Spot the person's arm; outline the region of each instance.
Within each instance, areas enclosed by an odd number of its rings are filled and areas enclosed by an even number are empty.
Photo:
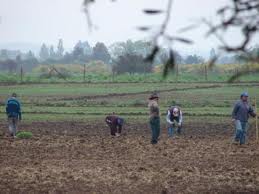
[[[167,123],[172,124],[174,123],[170,120],[171,114],[169,110],[166,117],[166,119]]]
[[[232,114],[232,120],[235,120],[236,118],[237,112],[239,108],[239,103],[236,103],[233,109]]]
[[[182,125],[183,118],[181,109],[179,115],[179,125]]]
[[[108,124],[112,124],[112,122],[110,118],[108,117],[106,117],[105,122]]]
[[[256,117],[256,114],[253,108],[252,107],[251,105],[249,108],[249,113],[252,117]]]
[[[118,133],[122,134],[121,133],[122,129],[122,125],[118,125]]]

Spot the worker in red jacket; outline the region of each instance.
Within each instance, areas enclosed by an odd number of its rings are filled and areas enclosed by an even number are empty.
[[[105,121],[110,128],[111,132],[111,135],[114,136],[119,137],[121,134],[122,128],[124,123],[124,119],[115,115],[115,113],[112,114],[106,117]]]

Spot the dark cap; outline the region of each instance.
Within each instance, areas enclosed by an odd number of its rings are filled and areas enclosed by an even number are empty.
[[[241,97],[249,97],[248,92],[243,92],[241,95]]]
[[[17,94],[16,93],[12,93],[12,97],[17,97]]]
[[[150,99],[148,100],[159,99],[159,97],[157,93],[155,93],[151,94],[152,95],[148,98]]]

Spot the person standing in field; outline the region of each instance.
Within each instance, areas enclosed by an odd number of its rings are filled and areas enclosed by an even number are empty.
[[[111,136],[115,137],[113,136],[119,137],[121,135],[122,127],[123,129],[124,119],[115,115],[115,113],[112,114],[106,117],[105,121],[106,123],[110,128]]]
[[[168,109],[167,114],[166,120],[168,124],[168,136],[171,137],[173,136],[175,129],[178,134],[181,134],[182,124],[183,119],[182,114],[182,112],[180,108],[176,106],[172,106],[172,107]]]
[[[157,94],[155,93],[151,95],[149,99],[148,105],[149,111],[150,109],[150,114],[149,121],[152,133],[152,135],[151,144],[156,144],[158,143],[158,139],[160,134],[160,118],[158,102],[159,98]]]
[[[18,121],[21,121],[22,117],[21,110],[21,106],[19,100],[17,98],[17,94],[15,93],[13,93],[11,97],[7,100],[6,107],[6,112],[8,120],[9,133],[11,137],[16,137],[16,134],[18,130]]]
[[[235,124],[236,131],[235,134],[235,140],[234,138],[235,143],[240,143],[240,145],[245,144],[246,136],[248,125],[248,121],[250,114],[252,117],[256,117],[256,114],[253,109],[251,105],[249,104],[248,99],[249,96],[247,92],[243,92],[240,97],[240,101],[238,101],[235,105],[233,109],[232,116],[232,120]]]

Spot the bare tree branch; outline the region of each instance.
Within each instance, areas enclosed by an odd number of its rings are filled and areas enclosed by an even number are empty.
[[[217,13],[221,18],[221,20],[219,24],[213,26],[213,25],[207,22],[205,22],[210,28],[209,32],[207,33],[210,35],[212,34],[216,36],[223,44],[221,48],[228,52],[246,52],[248,46],[252,39],[259,31],[259,1],[257,0],[232,0],[232,5],[230,6],[226,6],[218,10]],[[233,46],[226,43],[222,36],[219,36],[218,31],[226,31],[233,27],[239,27],[243,35],[244,39],[239,45],[240,46]],[[229,16],[226,19],[226,15],[231,15]]]

